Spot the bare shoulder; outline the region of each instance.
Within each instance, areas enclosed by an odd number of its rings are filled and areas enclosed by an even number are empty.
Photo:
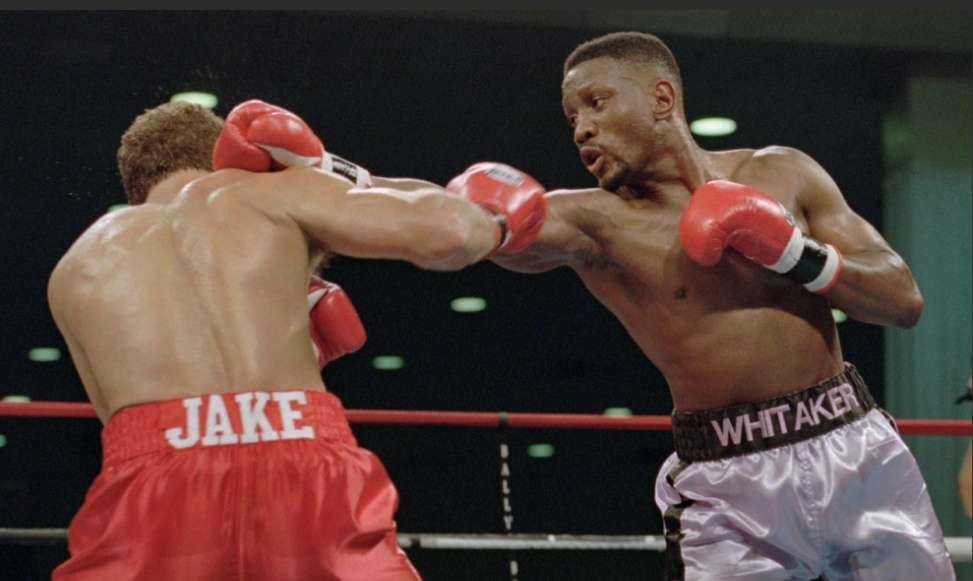
[[[812,157],[804,152],[794,147],[775,145],[772,145],[757,149],[749,150],[749,154],[738,169],[743,172],[766,172],[770,171],[789,172],[805,172],[820,167]]]
[[[609,192],[599,188],[588,188],[586,189],[561,189],[548,191],[545,196],[549,203],[559,203],[563,204],[578,203],[582,203],[588,201],[599,200],[605,197],[609,197],[614,198],[615,196]]]
[[[235,169],[224,169],[195,180],[183,188],[172,207],[172,211],[187,214],[202,211],[207,212],[214,208],[244,208],[258,216],[282,223],[293,222],[293,217],[304,214],[308,205],[320,205],[327,199],[333,204],[335,197],[346,192],[352,185],[349,181],[339,176],[315,168],[297,167],[273,172],[251,172]],[[235,220],[243,219],[238,215]]]
[[[816,160],[806,153],[796,148],[777,145],[752,150],[752,153],[734,170],[732,179],[757,187],[783,198],[792,198],[799,201],[803,205],[808,202],[808,198],[823,196],[828,197],[840,195],[838,188],[828,173]]]
[[[341,196],[355,186],[344,177],[312,167],[294,167],[276,172],[251,174],[235,183],[234,189],[242,189],[253,199],[269,202],[272,207],[280,208],[283,201],[300,204],[306,202],[308,198],[319,199],[323,196]]]
[[[766,171],[775,171],[798,177],[804,185],[808,183],[818,186],[831,180],[830,176],[818,161],[804,151],[791,147],[774,145],[755,150],[750,162],[754,167],[762,168]]]
[[[110,237],[113,233],[124,227],[125,223],[129,222],[133,214],[141,212],[142,206],[126,208],[110,212],[101,216],[93,223],[85,229],[71,245],[56,265],[54,272],[59,273],[67,270],[89,252],[98,241],[106,237]]]
[[[248,202],[265,197],[274,190],[274,182],[286,181],[282,179],[288,172],[275,172],[257,173],[236,169],[226,169],[213,172],[190,182],[183,188],[176,200],[175,207],[179,207],[187,202],[197,201],[203,199],[213,201],[219,197],[221,201],[238,202]],[[229,196],[223,195],[230,192]]]
[[[571,222],[579,222],[586,218],[599,213],[621,203],[619,196],[599,188],[589,188],[587,189],[563,189],[548,191],[545,196],[549,212],[554,213]]]
[[[99,241],[111,235],[113,231],[117,231],[128,219],[127,215],[138,212],[138,208],[126,208],[103,215],[81,233],[55,265],[48,280],[47,290],[49,307],[57,319],[70,294],[76,274],[77,268],[92,251]]]

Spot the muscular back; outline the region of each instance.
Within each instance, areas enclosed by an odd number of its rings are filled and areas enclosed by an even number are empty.
[[[704,409],[763,399],[805,387],[841,370],[841,352],[827,299],[806,292],[802,287],[728,250],[718,265],[708,268],[697,265],[684,254],[678,236],[678,221],[690,195],[689,191],[663,191],[649,199],[626,199],[599,189],[552,192],[548,199],[553,221],[538,246],[523,258],[522,270],[538,270],[562,264],[572,266],[591,293],[619,319],[645,354],[667,379],[677,410]],[[727,179],[753,185],[782,200],[806,231],[807,223],[798,199],[801,187],[781,168],[773,169],[781,160],[764,158],[751,150],[713,154],[713,159]],[[518,264],[503,264],[518,270]]]
[[[267,212],[246,186],[244,172],[224,171],[191,182],[171,204],[145,204],[104,216],[81,236],[54,270],[49,287],[50,304],[90,397],[103,421],[120,408],[133,404],[203,393],[282,388],[323,388],[308,338],[305,288],[312,258],[306,236],[295,223]]]

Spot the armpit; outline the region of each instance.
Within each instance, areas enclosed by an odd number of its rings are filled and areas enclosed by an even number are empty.
[[[620,266],[603,252],[598,249],[592,241],[591,243],[578,250],[575,255],[582,266],[592,269],[603,270],[614,267]]]

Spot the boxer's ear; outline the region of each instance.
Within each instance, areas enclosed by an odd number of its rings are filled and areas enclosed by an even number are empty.
[[[675,89],[671,82],[665,79],[660,79],[655,82],[652,89],[653,105],[653,114],[656,119],[662,119],[671,116],[675,110],[677,100]]]

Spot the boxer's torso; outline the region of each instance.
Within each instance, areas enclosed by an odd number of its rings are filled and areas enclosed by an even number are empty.
[[[842,355],[829,304],[827,300],[727,249],[721,262],[710,268],[699,266],[683,253],[678,234],[678,221],[689,196],[663,196],[653,199],[626,199],[598,189],[575,192],[563,202],[585,205],[583,230],[594,242],[572,266],[589,290],[617,316],[646,355],[666,377],[677,410],[706,409],[767,398],[797,390],[831,376],[841,370]],[[796,201],[795,176],[778,179],[750,160],[753,150],[713,154],[723,178],[756,186],[782,201],[806,232],[807,222]]]
[[[252,192],[245,173],[231,170],[208,175],[189,183],[171,204],[144,204],[105,216],[82,235],[55,269],[49,292],[67,327],[65,335],[90,398],[103,421],[120,408],[135,404],[197,394],[258,389],[323,388],[309,339],[305,290],[312,258],[306,238],[294,222],[274,214],[263,193]]]

